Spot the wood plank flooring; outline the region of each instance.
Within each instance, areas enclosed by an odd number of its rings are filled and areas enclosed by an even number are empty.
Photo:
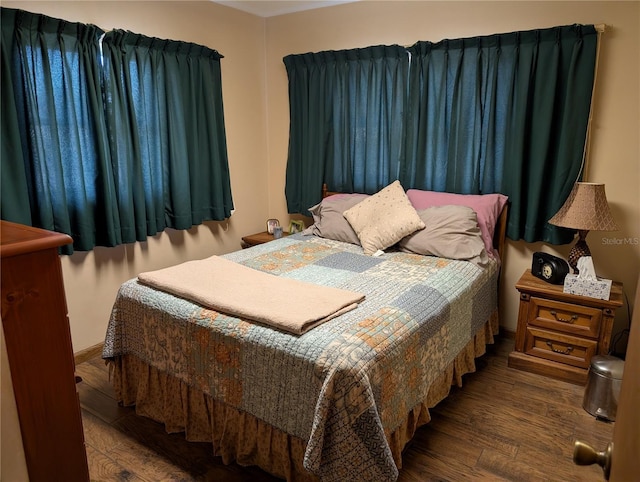
[[[405,452],[399,482],[479,480],[498,481],[603,481],[602,471],[598,466],[578,467],[572,463],[573,442],[577,439],[588,443],[598,450],[603,450],[612,437],[614,424],[596,420],[582,409],[583,387],[508,368],[507,355],[513,348],[513,339],[501,336],[477,362],[477,372],[463,376],[463,388],[453,387],[450,396],[431,411],[432,421],[418,431]],[[255,467],[225,466],[218,457],[212,456],[210,443],[186,443],[182,434],[166,434],[162,425],[135,414],[135,409],[117,406],[108,378],[108,371],[100,357],[77,365],[76,372],[83,380],[78,384],[91,480],[97,481],[168,481],[267,482],[278,480]]]

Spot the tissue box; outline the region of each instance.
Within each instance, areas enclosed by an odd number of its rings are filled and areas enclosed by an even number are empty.
[[[612,283],[612,280],[598,278],[596,279],[591,279],[581,278],[575,274],[567,274],[564,281],[564,287],[563,291],[566,293],[590,297],[605,300],[609,300]]]

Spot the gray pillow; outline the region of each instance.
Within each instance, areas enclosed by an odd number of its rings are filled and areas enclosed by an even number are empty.
[[[343,212],[369,197],[369,195],[363,194],[339,194],[327,197],[320,203],[309,209],[313,217],[314,221],[313,225],[306,229],[302,234],[313,234],[324,238],[360,245],[359,238],[349,223],[343,216]]]
[[[480,266],[487,265],[488,258],[478,221],[476,212],[469,207],[454,205],[431,207],[417,212],[425,224],[426,228],[401,239],[398,246],[402,251],[425,255],[431,255],[445,258],[470,261]]]

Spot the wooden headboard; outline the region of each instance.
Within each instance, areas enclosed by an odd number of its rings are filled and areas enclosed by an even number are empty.
[[[508,202],[504,206],[496,224],[494,233],[493,246],[497,251],[501,259],[503,259],[506,239],[506,230],[508,211]],[[341,193],[334,191],[329,191],[327,184],[322,184],[322,198]]]
[[[508,201],[504,206],[496,224],[494,234],[493,245],[502,260],[504,259],[504,254],[506,239],[506,232],[508,212]]]
[[[328,188],[325,182],[322,186],[322,198],[337,194],[341,194],[341,193],[333,191],[328,191]]]

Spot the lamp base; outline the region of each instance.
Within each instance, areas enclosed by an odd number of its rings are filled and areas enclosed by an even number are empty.
[[[587,230],[578,230],[579,237],[575,244],[569,253],[568,262],[570,266],[573,270],[575,274],[580,274],[577,266],[578,259],[584,256],[591,256],[590,250],[586,242]]]

